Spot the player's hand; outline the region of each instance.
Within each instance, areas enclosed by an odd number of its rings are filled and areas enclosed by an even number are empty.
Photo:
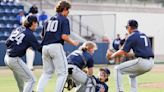
[[[112,57],[111,57],[114,52],[113,50],[109,49],[108,48],[106,55],[107,60],[112,60]]]
[[[76,46],[80,45],[79,44],[79,41],[74,41],[73,45]]]
[[[103,87],[101,87],[99,91],[100,92],[105,92],[105,88]]]
[[[84,71],[87,75],[87,70],[83,69],[83,73]]]

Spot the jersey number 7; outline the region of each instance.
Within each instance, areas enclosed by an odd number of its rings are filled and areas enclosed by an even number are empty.
[[[145,46],[148,46],[148,41],[146,36],[140,36],[140,38],[144,39],[144,42]]]

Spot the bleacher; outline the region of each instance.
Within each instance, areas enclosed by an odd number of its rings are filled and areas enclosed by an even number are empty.
[[[0,3],[0,41],[4,40],[8,39],[7,38],[10,34],[13,29],[19,26],[19,21],[17,20],[16,19],[17,14],[18,16],[19,11],[24,10],[24,6],[16,3],[12,1],[3,1],[1,2]]]

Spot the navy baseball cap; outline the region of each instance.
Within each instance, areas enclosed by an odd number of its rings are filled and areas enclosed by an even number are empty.
[[[136,20],[132,19],[128,21],[127,26],[129,26],[137,28],[138,26],[138,22]]]
[[[102,71],[106,72],[107,75],[110,75],[110,70],[107,68],[100,68],[100,71]]]
[[[36,22],[38,23],[38,20],[36,16],[34,15],[29,15],[28,17],[27,15],[27,20],[29,23]]]

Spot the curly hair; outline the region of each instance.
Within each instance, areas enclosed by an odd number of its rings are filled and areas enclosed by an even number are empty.
[[[67,10],[71,8],[71,4],[67,1],[66,0],[62,0],[58,2],[55,8],[56,8],[56,12],[59,13],[63,11],[64,9],[68,9]]]

